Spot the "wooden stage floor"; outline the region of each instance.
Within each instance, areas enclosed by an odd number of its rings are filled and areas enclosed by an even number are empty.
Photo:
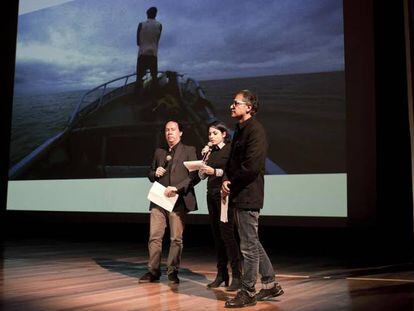
[[[209,247],[184,247],[182,267],[179,276],[182,282],[178,285],[170,286],[164,274],[159,283],[145,284],[138,284],[138,279],[146,270],[147,253],[146,245],[129,242],[89,242],[44,240],[19,240],[4,242],[1,270],[1,310],[139,310],[223,310],[226,298],[235,295],[228,292],[222,287],[216,290],[206,290],[206,284],[215,277],[214,251]],[[279,280],[286,293],[272,301],[258,302],[256,306],[242,309],[244,310],[414,310],[414,278],[413,265],[409,263],[385,266],[349,268],[335,258],[331,260],[325,257],[281,255],[272,250],[270,254]]]

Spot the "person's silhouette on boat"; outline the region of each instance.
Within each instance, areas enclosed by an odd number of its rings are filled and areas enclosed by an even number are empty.
[[[157,7],[150,7],[146,12],[147,16],[147,20],[139,23],[137,31],[137,46],[139,47],[136,72],[137,74],[137,82],[136,86],[138,91],[143,88],[143,82],[142,80],[147,70],[150,70],[153,83],[156,87],[158,84],[157,78],[158,66],[157,58],[158,50],[158,45],[161,35],[162,27],[161,23],[156,20],[157,11]]]

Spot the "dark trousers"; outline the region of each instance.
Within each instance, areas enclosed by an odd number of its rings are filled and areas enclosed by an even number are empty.
[[[150,70],[151,75],[153,83],[156,84],[158,83],[157,77],[158,69],[157,58],[156,56],[148,55],[140,55],[137,60],[137,66],[136,70],[137,74],[137,85],[136,85],[138,89],[142,87],[142,83],[143,85],[142,79],[146,73],[147,70]]]
[[[217,265],[218,273],[228,274],[227,265],[230,262],[233,278],[241,278],[241,258],[240,249],[235,234],[235,226],[234,209],[228,209],[228,222],[224,223],[220,221],[221,204],[220,199],[220,195],[219,191],[214,193],[208,193],[207,200],[210,222],[215,244],[217,259]]]

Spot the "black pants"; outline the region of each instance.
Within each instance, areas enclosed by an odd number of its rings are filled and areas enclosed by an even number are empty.
[[[136,70],[137,74],[137,88],[141,88],[142,86],[142,79],[144,76],[147,70],[150,70],[151,75],[153,83],[156,84],[158,83],[157,77],[158,69],[157,58],[156,56],[148,55],[142,55],[138,57],[137,62],[137,66]]]
[[[228,222],[224,223],[220,221],[221,204],[220,199],[220,193],[216,191],[212,192],[210,191],[207,195],[207,201],[209,213],[209,217],[213,235],[215,244],[217,259],[217,265],[218,273],[227,274],[227,264],[230,263],[233,278],[241,278],[241,264],[240,260],[241,258],[240,249],[236,237],[235,228],[234,209],[228,209]]]

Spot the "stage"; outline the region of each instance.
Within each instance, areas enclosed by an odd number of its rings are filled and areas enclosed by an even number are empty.
[[[0,287],[2,295],[1,310],[176,310],[223,310],[226,298],[235,296],[235,292],[226,292],[224,286],[214,290],[207,290],[205,285],[215,277],[214,251],[211,247],[184,246],[183,259],[179,275],[181,281],[180,285],[169,285],[165,272],[165,265],[160,282],[139,284],[137,279],[146,272],[147,251],[145,244],[115,241],[105,242],[85,242],[78,240],[54,240],[41,238],[9,240],[3,243],[3,256]],[[317,255],[278,254],[277,248],[268,247],[273,264],[276,269],[277,279],[283,287],[285,294],[271,301],[258,302],[256,306],[246,308],[250,310],[414,310],[414,278],[413,265],[409,263],[381,266],[349,267],[346,261],[325,255]],[[258,282],[257,290],[261,289]]]

